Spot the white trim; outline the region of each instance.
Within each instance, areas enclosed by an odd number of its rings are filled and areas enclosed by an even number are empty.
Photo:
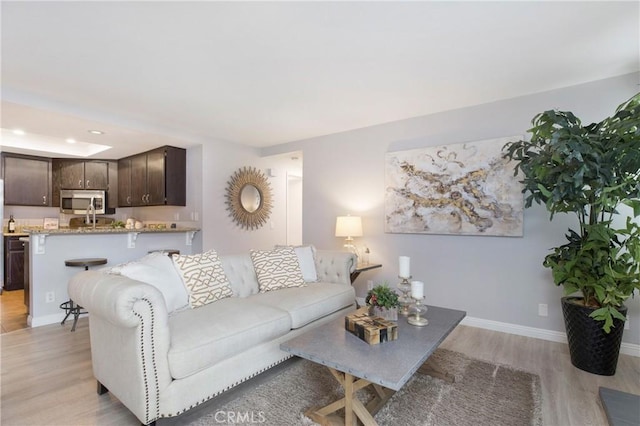
[[[566,333],[556,331],[524,326],[501,322],[471,317],[465,317],[461,323],[463,325],[496,331],[528,337],[536,338],[544,340],[562,343],[567,343]],[[621,346],[620,353],[637,357],[640,357],[640,345],[622,342]]]
[[[59,325],[65,316],[65,312],[63,310],[62,312],[55,314],[48,315],[35,318],[28,314],[27,320],[27,324],[31,327],[38,327],[58,323]],[[66,320],[65,324],[69,323],[73,323],[73,315],[70,315]],[[81,317],[82,318],[88,315],[82,314]]]

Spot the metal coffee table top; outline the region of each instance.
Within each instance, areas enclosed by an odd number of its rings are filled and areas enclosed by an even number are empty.
[[[408,324],[405,317],[398,317],[398,339],[374,345],[369,344],[345,330],[345,319],[341,318],[313,329],[280,345],[281,349],[292,354],[397,391],[402,387],[466,315],[467,312],[432,306],[428,306],[427,317],[429,324],[423,327],[418,327]]]

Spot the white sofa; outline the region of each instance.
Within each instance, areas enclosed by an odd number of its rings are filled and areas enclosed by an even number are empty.
[[[250,254],[225,256],[220,259],[234,295],[197,308],[177,310],[169,315],[163,293],[152,285],[120,275],[98,270],[80,272],[71,279],[68,287],[70,297],[89,312],[90,335],[93,369],[99,393],[110,392],[124,404],[144,424],[152,424],[159,418],[176,416],[200,404],[287,359],[291,356],[278,348],[281,343],[316,326],[345,315],[355,306],[355,292],[351,286],[350,275],[355,269],[355,256],[346,252],[318,250],[315,254],[315,264],[318,280],[301,287],[287,288],[261,293]]]

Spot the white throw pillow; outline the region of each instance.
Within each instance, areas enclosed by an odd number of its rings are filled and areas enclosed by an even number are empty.
[[[152,253],[142,258],[138,261],[129,262],[119,266],[116,273],[154,286],[163,294],[168,312],[170,313],[188,306],[188,295],[180,277],[174,268],[172,260],[166,255],[162,253]]]
[[[201,254],[187,255],[175,255],[172,257],[175,267],[182,277],[184,285],[189,294],[189,300],[191,308],[196,308],[233,295],[228,278],[227,278],[218,255],[214,250],[210,250]]]
[[[303,277],[304,281],[308,283],[313,282],[318,282],[318,279],[315,261],[315,248],[313,245],[287,246],[276,245],[275,248],[289,247],[293,247],[298,259],[299,264]]]
[[[306,286],[295,251],[292,247],[282,247],[272,250],[249,250],[254,266],[259,285],[259,292],[262,293],[282,288]]]

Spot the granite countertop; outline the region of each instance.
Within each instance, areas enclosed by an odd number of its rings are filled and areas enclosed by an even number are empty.
[[[25,232],[17,232],[11,233],[4,231],[3,234],[4,237],[21,237],[28,236],[29,234]]]
[[[41,227],[23,228],[23,234],[8,234],[11,235],[19,235],[42,234],[56,235],[81,234],[115,234],[138,233],[165,233],[188,232],[199,232],[199,228],[184,227],[170,228],[145,228],[137,229],[115,228],[108,226],[104,227],[96,227],[95,229],[90,227],[75,228],[44,229]]]

